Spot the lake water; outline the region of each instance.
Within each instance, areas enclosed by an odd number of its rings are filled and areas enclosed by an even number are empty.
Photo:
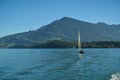
[[[84,49],[85,53],[85,54],[81,55],[83,56],[82,59],[78,53],[77,49],[0,49],[0,80],[120,80],[120,78],[116,78],[116,74],[117,75],[118,75],[117,77],[120,77],[120,49],[97,49],[91,48],[93,49]]]

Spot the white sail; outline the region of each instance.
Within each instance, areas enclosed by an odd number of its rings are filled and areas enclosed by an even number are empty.
[[[78,32],[78,48],[79,56],[82,60],[83,56],[83,54],[84,52],[81,47],[80,34],[79,30]]]
[[[81,45],[80,36],[80,32],[78,30],[78,50],[81,50]]]

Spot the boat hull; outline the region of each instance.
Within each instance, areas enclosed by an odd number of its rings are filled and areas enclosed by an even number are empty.
[[[82,50],[80,50],[79,53],[82,54],[85,52]]]

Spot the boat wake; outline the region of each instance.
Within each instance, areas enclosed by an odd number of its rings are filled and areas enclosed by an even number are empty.
[[[111,78],[112,77],[110,80],[120,80],[120,73],[115,73],[117,74],[112,74]]]

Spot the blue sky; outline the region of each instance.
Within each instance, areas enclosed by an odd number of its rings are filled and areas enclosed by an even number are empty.
[[[59,19],[66,16],[69,17],[75,18],[80,20],[95,23],[100,22],[104,22],[108,24],[120,24],[120,0],[0,0],[0,37],[1,37],[12,34],[26,31],[33,30],[40,28],[40,27],[49,23],[53,21],[54,20]]]

